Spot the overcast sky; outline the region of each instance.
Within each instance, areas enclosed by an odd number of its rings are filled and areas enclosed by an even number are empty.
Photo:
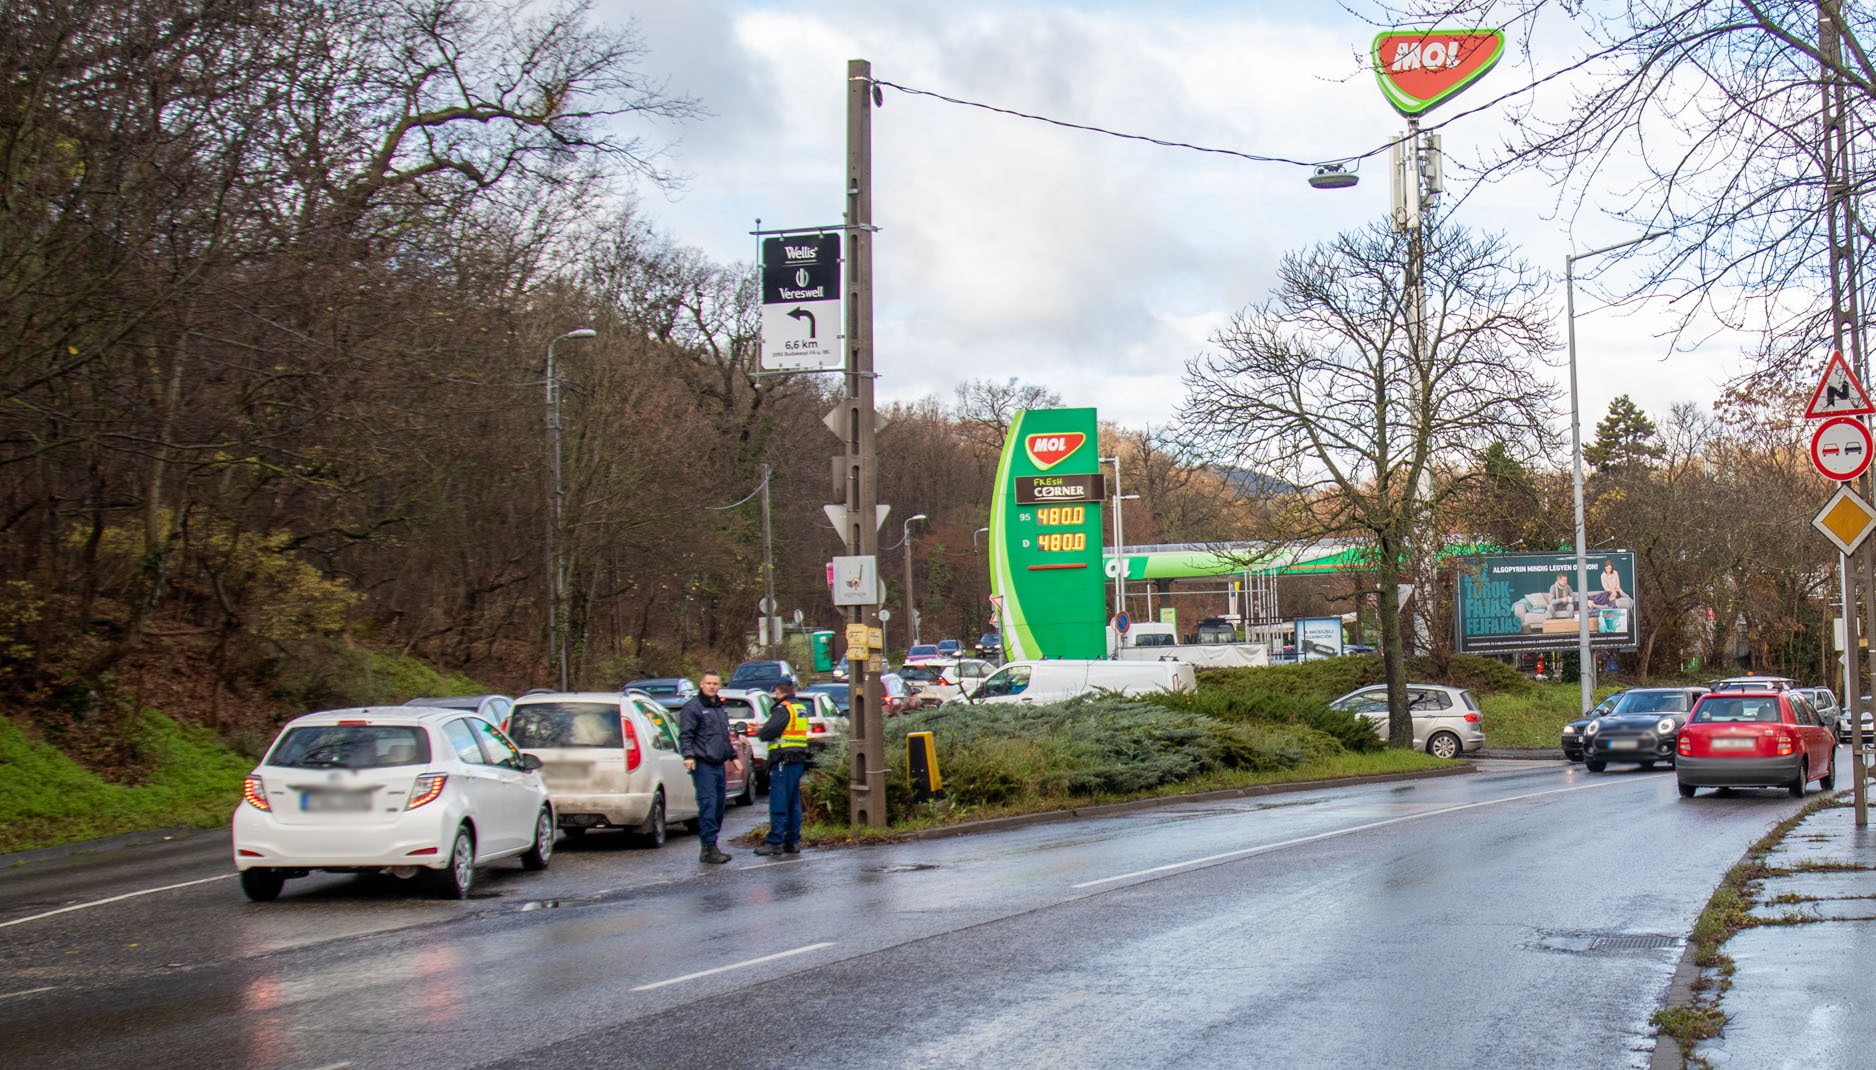
[[[841,222],[847,60],[866,58],[878,79],[1086,125],[1268,156],[1317,161],[1361,154],[1405,130],[1362,60],[1375,29],[1333,4],[1288,2],[1028,2],[827,0],[812,4],[730,0],[598,0],[601,20],[639,19],[651,73],[702,102],[713,115],[669,130],[684,189],[642,193],[643,210],[670,236],[725,263],[758,260],[754,230]],[[1325,191],[1307,186],[1308,169],[1161,147],[1051,126],[888,90],[875,118],[876,355],[881,403],[935,394],[948,403],[962,379],[1019,377],[1129,426],[1170,424],[1182,399],[1181,368],[1237,310],[1267,296],[1277,258],[1384,216],[1390,203],[1385,159],[1363,163],[1357,188]],[[1674,402],[1710,403],[1740,362],[1735,341],[1672,357],[1649,319],[1604,309],[1579,286],[1577,324],[1585,437],[1616,394],[1627,393],[1659,420]],[[1527,259],[1559,277],[1555,304],[1562,341],[1562,256],[1635,236],[1591,210],[1560,219],[1544,186],[1527,177],[1472,192],[1457,217],[1472,228],[1504,232]],[[1443,132],[1448,155],[1465,158],[1499,138],[1505,115],[1492,110],[1456,121]],[[1510,54],[1497,69],[1427,121],[1479,104],[1523,78]]]

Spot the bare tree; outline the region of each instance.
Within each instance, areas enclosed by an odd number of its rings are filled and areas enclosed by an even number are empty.
[[[1555,211],[1568,218],[1589,210],[1631,223],[1637,234],[1665,230],[1667,236],[1629,254],[1646,264],[1638,291],[1671,296],[1682,338],[1691,344],[1718,325],[1761,335],[1755,379],[1783,378],[1824,356],[1818,340],[1831,338],[1825,78],[1842,85],[1843,134],[1856,139],[1876,121],[1876,70],[1866,44],[1876,32],[1876,11],[1834,0],[1619,0],[1590,8],[1574,0],[1379,0],[1374,16],[1389,25],[1505,25],[1522,38],[1525,57],[1557,54],[1535,45],[1579,37],[1587,42],[1580,52],[1552,65],[1526,59],[1521,82],[1493,76],[1498,99],[1508,116],[1503,143],[1486,157],[1475,177],[1482,184],[1515,169],[1539,169],[1556,183]],[[1876,186],[1876,174],[1864,168],[1843,180],[1846,195],[1860,201]],[[1855,234],[1839,236],[1859,262],[1869,251],[1872,235],[1860,220]]]
[[[989,379],[971,380],[959,384],[956,389],[957,403],[955,411],[960,428],[970,442],[993,457],[1000,453],[1015,413],[1022,410],[1060,407],[1063,402],[1059,393],[1039,385],[1021,383],[1015,376],[1001,382]]]
[[[1422,521],[1457,484],[1434,476],[1439,471],[1473,471],[1489,446],[1522,460],[1547,445],[1552,390],[1533,372],[1551,343],[1542,277],[1515,259],[1502,240],[1433,221],[1423,233],[1426,327],[1419,353],[1410,345],[1408,306],[1401,283],[1407,267],[1409,237],[1379,223],[1282,260],[1273,297],[1241,312],[1213,340],[1223,350],[1187,364],[1183,426],[1218,461],[1258,470],[1294,486],[1288,513],[1291,538],[1357,538],[1371,549],[1391,705],[1390,741],[1400,747],[1410,743],[1397,585],[1441,533],[1426,530]]]

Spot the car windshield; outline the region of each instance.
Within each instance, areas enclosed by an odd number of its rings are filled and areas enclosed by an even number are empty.
[[[1611,712],[1617,715],[1663,713],[1685,713],[1691,706],[1689,695],[1686,691],[1631,691],[1624,694]]]
[[[934,682],[940,678],[941,672],[940,668],[923,665],[907,665],[901,669],[898,674],[901,679],[908,682]]]
[[[517,704],[511,717],[508,734],[514,743],[523,748],[590,747],[619,747],[623,745],[620,706],[612,703],[566,701]]]
[[[673,696],[680,692],[676,682],[657,680],[634,681],[627,685],[627,689],[639,690],[649,695],[656,696]]]
[[[784,677],[780,663],[771,661],[744,663],[738,666],[733,673],[728,686],[735,687],[776,681]]]
[[[1754,697],[1708,696],[1699,703],[1692,718],[1693,723],[1776,723],[1782,720],[1778,699],[1768,696]]]
[[[913,657],[934,656],[939,653],[939,648],[935,645],[924,644],[912,646],[908,651],[907,657]]]
[[[428,734],[420,725],[323,725],[290,728],[277,742],[264,764],[280,767],[365,769],[429,763],[430,757]]]

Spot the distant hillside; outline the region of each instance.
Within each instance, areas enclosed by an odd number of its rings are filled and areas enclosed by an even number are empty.
[[[1250,470],[1231,467],[1222,467],[1217,470],[1240,495],[1249,499],[1261,499],[1293,493],[1300,489],[1298,486],[1268,475]]]

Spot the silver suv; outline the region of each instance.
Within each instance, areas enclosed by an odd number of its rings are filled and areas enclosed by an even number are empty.
[[[1456,758],[1462,753],[1480,750],[1484,744],[1481,711],[1469,690],[1445,685],[1409,683],[1407,689],[1413,727],[1413,746],[1437,757]],[[1329,704],[1331,708],[1349,711],[1370,722],[1378,734],[1386,737],[1389,712],[1386,685],[1377,684],[1355,690],[1337,698]]]

